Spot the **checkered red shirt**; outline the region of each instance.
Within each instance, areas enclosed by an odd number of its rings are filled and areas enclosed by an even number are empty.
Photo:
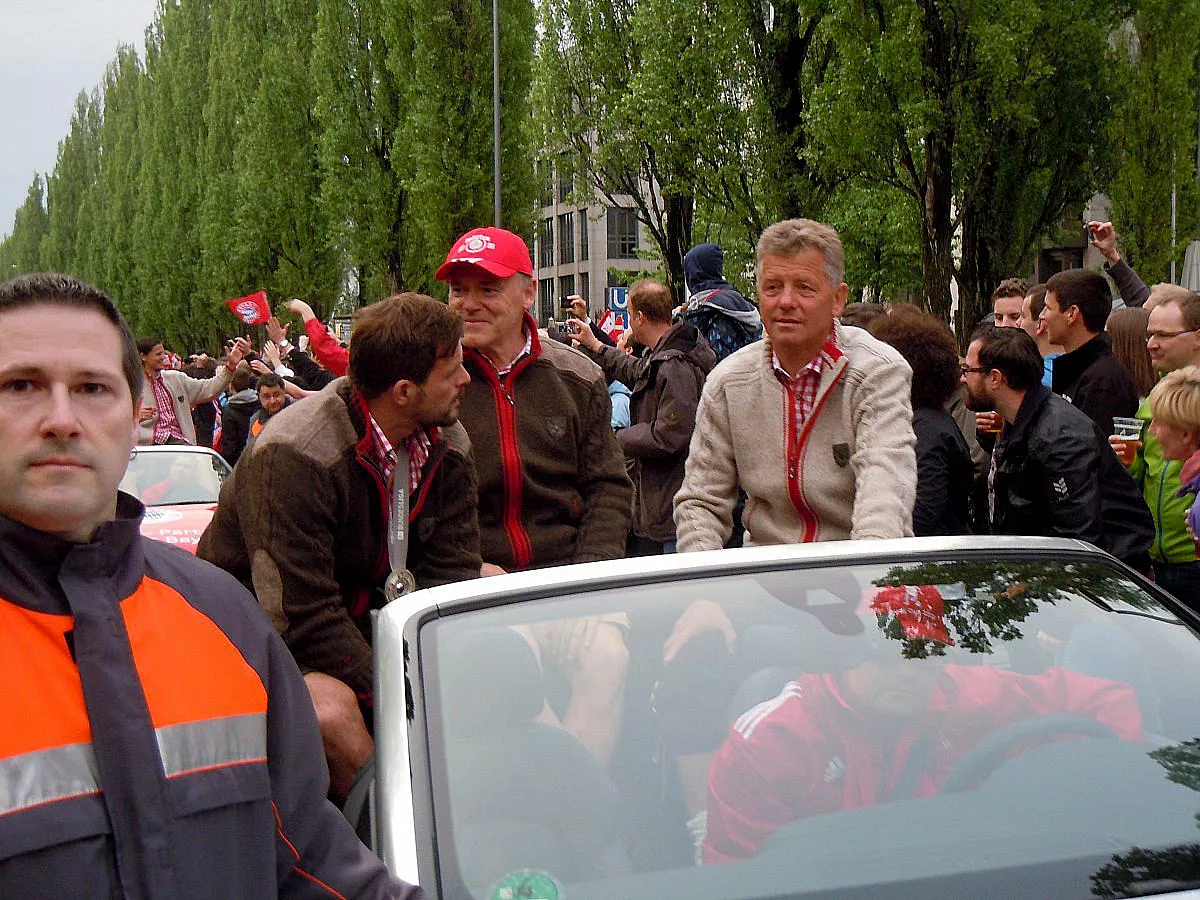
[[[182,432],[176,416],[171,393],[165,384],[161,374],[157,371],[150,379],[155,398],[157,411],[152,439],[154,444],[164,444],[173,437],[181,441],[186,440]]]
[[[829,337],[816,356],[794,376],[788,374],[772,349],[771,359],[775,374],[789,395],[796,423],[796,434],[797,438],[803,425],[812,414],[822,374],[827,367],[833,365],[840,349],[836,341],[836,333],[831,331]]]
[[[437,435],[437,429],[433,427],[427,429],[419,429],[403,440],[408,460],[408,471],[410,495],[416,492],[419,486],[423,469],[430,456],[433,443]],[[371,437],[371,454],[382,473],[386,484],[390,485],[398,460],[397,452],[369,412],[366,414],[368,433]]]

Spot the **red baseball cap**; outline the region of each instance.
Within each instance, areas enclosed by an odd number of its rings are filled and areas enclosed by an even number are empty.
[[[444,262],[435,273],[435,279],[446,281],[452,269],[457,265],[476,266],[502,279],[518,273],[532,276],[533,272],[529,250],[524,240],[514,233],[494,227],[472,229],[455,241]]]
[[[906,638],[934,640],[954,647],[944,620],[944,600],[937,588],[932,585],[914,586],[892,586],[881,589],[870,604],[871,611],[880,615],[894,616],[899,623]]]

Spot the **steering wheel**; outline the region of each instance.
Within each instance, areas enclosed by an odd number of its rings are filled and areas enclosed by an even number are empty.
[[[1064,734],[1093,738],[1117,739],[1118,735],[1107,725],[1089,716],[1066,713],[1055,714],[1018,720],[994,732],[957,760],[947,775],[939,791],[941,794],[960,792],[972,784],[987,777],[999,766],[1014,749],[1029,742]]]

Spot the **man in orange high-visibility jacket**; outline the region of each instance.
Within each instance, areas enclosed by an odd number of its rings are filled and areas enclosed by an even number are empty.
[[[27,898],[136,898],[142,900],[249,897],[417,898],[421,891],[392,880],[325,797],[329,783],[309,693],[293,660],[253,600],[233,578],[177,549],[140,537],[141,503],[117,490],[136,438],[141,363],[128,328],[104,293],[71,277],[38,274],[0,284],[0,565],[0,895]]]

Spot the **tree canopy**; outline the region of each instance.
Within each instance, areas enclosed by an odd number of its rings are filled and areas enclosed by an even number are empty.
[[[242,328],[222,301],[263,289],[274,302],[303,296],[322,316],[340,305],[347,310],[400,290],[438,291],[431,274],[456,234],[492,221],[491,14],[484,0],[466,0],[450,7],[422,0],[175,0],[161,3],[141,48],[120,47],[101,84],[80,94],[53,171],[35,176],[9,235],[0,244],[0,274],[60,270],[92,281],[111,293],[136,332],[160,336],[180,351],[215,346]],[[529,100],[533,45],[533,7],[527,0],[505,0],[501,3],[504,225],[524,235],[531,232],[533,185]]]
[[[984,312],[991,291],[1004,276],[1028,275],[1043,244],[1079,237],[1083,210],[1098,191],[1109,196],[1125,255],[1148,282],[1164,278],[1200,225],[1196,135],[1200,119],[1200,0],[619,0],[500,0],[503,225],[532,239],[537,184],[555,170],[571,178],[579,205],[596,196],[634,210],[669,283],[682,292],[682,256],[693,243],[713,239],[726,249],[728,274],[744,288],[756,238],[772,220],[805,215],[837,226],[847,248],[847,277],[858,298],[915,300],[948,321],[956,286],[960,335]],[[239,328],[220,301],[263,288],[275,299],[302,295],[322,315],[406,289],[440,292],[431,274],[456,233],[492,221],[491,10],[486,0],[174,0],[162,3],[141,48],[121,47],[98,86],[81,92],[52,171],[37,173],[0,249],[0,274],[59,269],[94,281],[112,294],[135,327],[188,348],[214,344]]]

